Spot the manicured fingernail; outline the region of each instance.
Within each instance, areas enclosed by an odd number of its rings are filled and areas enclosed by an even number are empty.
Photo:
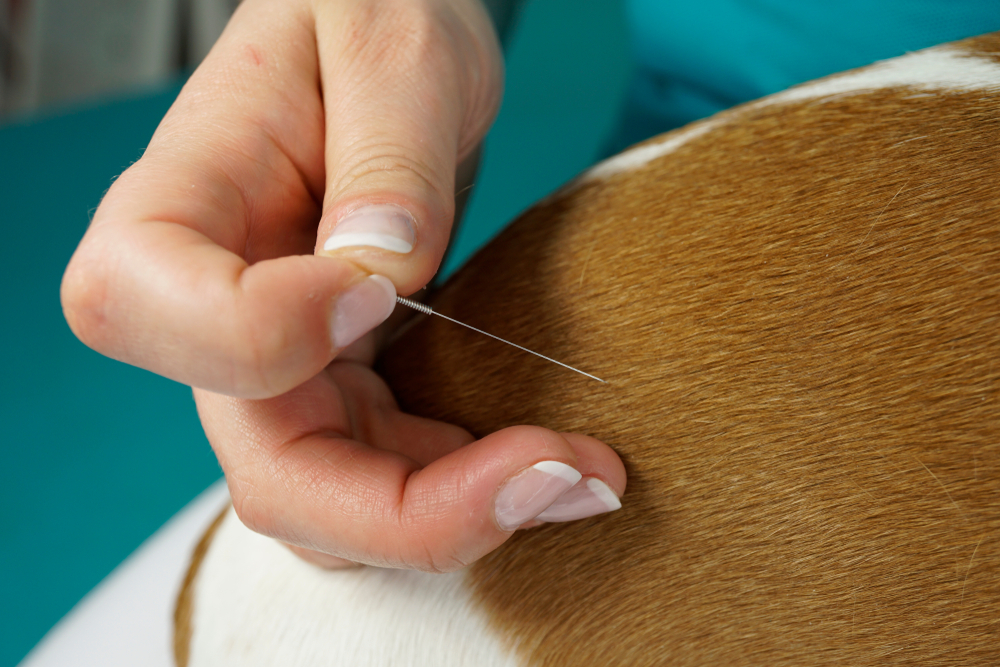
[[[583,476],[572,467],[558,461],[542,461],[514,476],[501,487],[496,497],[494,511],[496,521],[502,530],[514,530],[522,524],[536,517],[579,481]]]
[[[354,211],[341,220],[323,245],[323,251],[328,252],[342,248],[373,247],[398,253],[408,253],[412,250],[415,240],[414,224],[412,216],[403,208],[393,205],[369,205]]]
[[[372,275],[341,294],[334,309],[332,325],[332,336],[334,347],[340,349],[349,345],[366,333],[382,323],[392,312],[396,303],[396,292],[393,283],[386,277],[379,275]]]
[[[599,479],[589,478],[581,481],[562,495],[536,518],[548,522],[560,522],[576,520],[620,509],[622,504],[614,491]]]

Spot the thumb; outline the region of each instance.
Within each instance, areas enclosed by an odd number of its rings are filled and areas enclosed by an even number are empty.
[[[325,145],[326,187],[316,253],[350,260],[368,272],[387,276],[401,294],[410,294],[430,282],[446,250],[454,217],[454,185],[457,164],[475,149],[494,118],[502,91],[502,61],[491,23],[479,3],[466,0],[432,3],[413,3],[408,0],[392,0],[375,3],[321,3],[316,18],[326,129]]]

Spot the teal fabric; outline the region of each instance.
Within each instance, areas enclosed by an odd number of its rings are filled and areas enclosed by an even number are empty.
[[[627,98],[619,131],[608,150],[613,153],[634,142],[712,114],[736,104],[774,93],[799,83],[949,41],[1000,30],[1000,0],[842,0],[838,2],[813,2],[801,0],[700,0],[696,2],[653,0],[627,0],[627,12],[637,67]]]

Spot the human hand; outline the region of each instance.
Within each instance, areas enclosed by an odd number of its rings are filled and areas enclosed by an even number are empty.
[[[66,272],[62,297],[68,322],[83,342],[109,356],[194,386],[203,423],[224,469],[237,511],[248,526],[294,545],[361,562],[436,570],[456,568],[494,549],[517,527],[493,511],[494,500],[506,501],[501,486],[512,478],[549,480],[533,504],[555,499],[574,475],[558,465],[546,466],[555,476],[523,471],[542,461],[556,461],[603,480],[620,496],[625,473],[614,451],[592,439],[523,426],[475,441],[460,429],[398,413],[386,387],[364,364],[375,352],[371,336],[357,341],[392,312],[396,292],[408,295],[431,281],[447,245],[454,213],[455,169],[474,152],[496,114],[503,70],[490,21],[476,0],[376,1],[245,0],[204,64],[195,72],[155,134],[144,156],[113,184]],[[572,491],[592,506],[599,498],[581,486]],[[510,522],[524,515],[525,507],[505,513]]]

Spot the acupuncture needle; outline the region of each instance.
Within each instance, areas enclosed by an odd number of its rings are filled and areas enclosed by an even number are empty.
[[[603,383],[607,382],[595,376],[561,362],[519,345],[437,312],[430,307],[422,303],[396,295],[397,302],[428,315],[435,315],[444,319],[472,330],[489,337],[512,346],[553,363],[586,376]]]

